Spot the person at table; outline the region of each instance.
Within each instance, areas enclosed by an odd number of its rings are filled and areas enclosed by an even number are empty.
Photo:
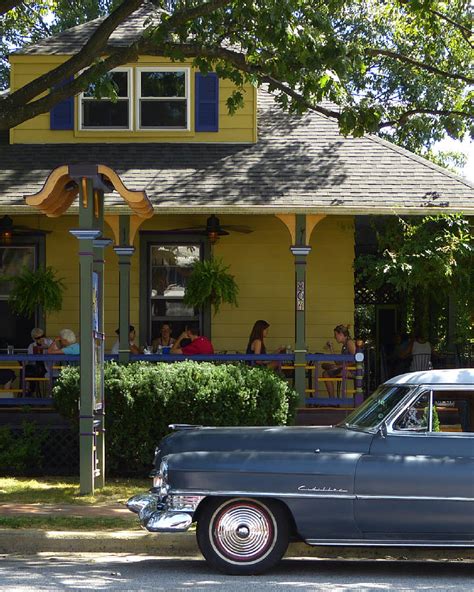
[[[404,357],[411,358],[410,366],[408,370],[409,372],[427,370],[431,368],[431,358],[433,353],[431,344],[423,334],[422,330],[416,329],[414,337],[410,341],[408,346],[403,355]]]
[[[160,336],[153,339],[152,344],[152,352],[157,353],[161,347],[172,347],[176,341],[171,337],[172,331],[171,326],[167,323],[163,323],[160,329]]]
[[[47,353],[52,354],[78,355],[80,352],[80,346],[77,342],[75,333],[69,329],[63,329],[48,348]]]
[[[44,330],[38,327],[34,327],[31,332],[31,337],[33,340],[29,345],[27,349],[27,355],[40,355],[45,354],[52,343],[52,339],[46,337]],[[38,362],[25,364],[25,378],[45,378],[48,373],[45,363],[42,361],[36,361]],[[34,381],[27,381],[28,385],[28,390],[31,394],[35,389],[35,385]]]
[[[16,377],[14,370],[7,368],[0,368],[0,389],[8,391],[12,388],[12,383]]]
[[[341,345],[341,354],[355,355],[356,351],[356,344],[349,331],[349,325],[339,324],[334,329],[334,338],[337,343]],[[336,378],[341,376],[343,367],[341,362],[328,362],[322,364],[323,371],[322,376],[328,378]],[[325,381],[325,385],[330,398],[333,398],[335,393],[334,382],[330,381]],[[331,341],[327,341],[326,345],[330,352],[330,353],[334,353]]]
[[[199,327],[198,324],[191,324],[186,327],[184,332],[180,335],[172,347],[170,354],[201,355],[210,355],[214,354],[214,349],[210,340],[206,337],[200,335]],[[184,340],[190,340],[190,342],[185,345],[183,345]]]
[[[268,335],[270,324],[264,320],[256,320],[250,334],[246,351],[246,354],[265,355],[267,352],[265,344],[265,339]],[[260,365],[265,365],[272,368],[280,367],[278,361],[257,361],[256,363]],[[281,353],[285,349],[281,347],[274,352],[277,353]]]
[[[135,355],[143,353],[140,349],[135,343],[136,335],[135,327],[133,325],[129,325],[129,349],[130,353]],[[120,333],[120,328],[117,328],[115,332],[118,337],[111,350],[111,354],[118,354],[120,347],[120,341],[119,337]]]

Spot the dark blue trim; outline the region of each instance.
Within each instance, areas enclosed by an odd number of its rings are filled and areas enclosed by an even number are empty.
[[[211,73],[204,75],[200,73],[195,73],[195,132],[217,132],[219,128],[219,80],[217,74]]]
[[[50,111],[50,130],[74,130],[74,97],[71,96],[55,105]],[[74,78],[71,77],[66,79],[58,86],[63,86]]]

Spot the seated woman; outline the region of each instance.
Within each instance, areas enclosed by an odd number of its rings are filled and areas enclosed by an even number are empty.
[[[269,327],[270,327],[269,323],[264,320],[257,320],[254,325],[250,334],[246,352],[246,354],[264,355],[267,353],[264,341],[268,334]],[[272,368],[280,367],[278,361],[257,361],[256,363],[260,365],[265,365]],[[283,348],[278,348],[275,353],[281,353]]]
[[[48,348],[52,344],[52,340],[46,336],[43,329],[36,327],[31,330],[31,336],[33,340],[29,345],[27,351],[28,355],[41,355],[47,352]],[[42,361],[38,361],[38,362],[25,364],[25,378],[45,378],[48,373],[45,363]],[[37,390],[37,385],[38,383],[34,381],[27,381],[29,394],[31,394]]]
[[[349,329],[349,325],[339,324],[334,329],[334,340],[342,345],[340,354],[349,354],[354,355],[356,352],[356,345],[354,339],[350,336]],[[330,362],[322,364],[323,371],[322,376],[328,378],[334,378],[342,376],[342,362]],[[334,384],[332,381],[325,381],[325,384],[329,397],[333,398],[335,393]],[[327,345],[331,353],[334,353],[332,343],[328,340]]]
[[[152,352],[156,353],[163,347],[172,347],[176,341],[171,337],[172,330],[171,325],[167,323],[163,323],[160,329],[160,336],[153,339],[152,344]]]
[[[138,355],[143,353],[142,349],[137,346],[135,342],[136,336],[135,326],[131,325],[129,327],[129,348],[130,354]],[[119,337],[113,345],[111,350],[111,354],[119,354],[120,342]],[[120,328],[117,328],[115,332],[118,337],[120,336]]]

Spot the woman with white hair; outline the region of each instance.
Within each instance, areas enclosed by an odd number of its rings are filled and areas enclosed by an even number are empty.
[[[59,335],[53,342],[48,349],[48,353],[53,354],[78,355],[80,352],[80,347],[76,340],[76,335],[72,330],[68,329],[64,329],[60,331]]]

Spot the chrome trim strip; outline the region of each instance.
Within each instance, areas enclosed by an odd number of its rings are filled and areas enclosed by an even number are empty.
[[[474,539],[467,539],[464,541],[441,541],[419,540],[414,541],[398,540],[389,541],[385,539],[381,540],[377,539],[341,539],[337,540],[327,539],[305,539],[305,543],[312,546],[345,546],[366,547],[371,546],[394,547],[437,547],[468,548],[474,548]]]
[[[439,501],[449,501],[474,502],[474,498],[464,497],[419,496],[414,496],[368,495],[312,493],[268,492],[254,491],[194,490],[169,490],[169,496],[199,496],[203,497],[210,496],[232,496],[255,497],[294,498],[327,499],[372,500],[402,500]]]
[[[289,498],[300,498],[345,499],[355,500],[357,496],[349,494],[304,494],[296,492],[294,493],[247,491],[227,491],[205,490],[179,490],[169,489],[169,496],[200,496],[205,497],[210,495],[215,496],[232,496],[255,497]]]
[[[358,500],[380,500],[384,499],[389,500],[409,500],[432,501],[453,501],[470,502],[474,502],[474,498],[462,497],[455,497],[427,496],[401,496],[379,495],[357,495],[356,498]]]

